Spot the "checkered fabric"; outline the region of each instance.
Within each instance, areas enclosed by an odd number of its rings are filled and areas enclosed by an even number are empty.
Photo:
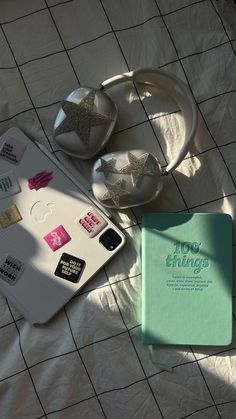
[[[147,210],[175,212],[227,212],[235,219],[236,197],[236,117],[236,7],[233,1],[221,0],[19,0],[0,0],[0,135],[13,126],[18,126],[29,136],[40,141],[75,174],[80,171],[88,181],[92,162],[71,160],[60,151],[52,139],[52,128],[61,101],[79,85],[97,86],[103,80],[117,74],[142,67],[151,66],[168,70],[185,81],[195,98],[199,114],[199,126],[195,141],[189,153],[176,171],[164,179],[164,188],[157,200],[146,206],[113,213],[115,220],[127,236],[127,246],[53,319],[45,326],[30,326],[7,300],[0,296],[0,419],[75,419],[184,419],[236,419],[236,341],[229,347],[159,347],[156,351],[158,359],[174,367],[173,373],[162,371],[150,359],[146,347],[140,342],[140,322],[139,313],[141,280],[139,255],[140,243],[141,214]],[[109,90],[119,109],[119,120],[106,151],[123,149],[144,148],[158,156],[163,167],[175,156],[183,137],[183,123],[180,111],[173,102],[162,94],[152,96],[153,91],[139,90],[130,83]]]

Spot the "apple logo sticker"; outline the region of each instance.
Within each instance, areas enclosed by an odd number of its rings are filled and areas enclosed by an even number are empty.
[[[55,204],[53,203],[45,203],[42,201],[36,201],[33,205],[30,210],[30,214],[33,218],[35,222],[40,223],[41,223],[45,222],[48,216],[52,215],[53,211],[52,208],[53,208]]]

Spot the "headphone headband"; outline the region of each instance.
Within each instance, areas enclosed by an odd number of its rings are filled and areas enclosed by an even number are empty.
[[[185,132],[183,144],[178,155],[177,155],[173,161],[168,164],[164,173],[167,174],[175,170],[180,163],[181,163],[188,151],[190,143],[193,139],[196,133],[198,116],[195,102],[188,88],[183,81],[174,75],[168,72],[151,68],[143,68],[137,70],[121,74],[108,79],[101,83],[101,89],[107,90],[121,83],[130,81],[136,84],[144,84],[163,88],[169,95],[175,99],[182,112],[185,123]]]

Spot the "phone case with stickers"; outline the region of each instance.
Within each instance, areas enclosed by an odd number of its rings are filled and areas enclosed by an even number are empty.
[[[125,242],[125,236],[111,221],[58,167],[53,161],[17,128],[11,128],[0,139],[0,290],[31,323],[45,323],[52,317],[91,279],[93,275],[119,251]]]

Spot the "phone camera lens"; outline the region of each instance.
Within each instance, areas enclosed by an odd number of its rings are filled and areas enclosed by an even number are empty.
[[[111,229],[107,229],[100,237],[99,240],[100,242],[107,250],[112,251],[116,249],[118,247],[122,240],[120,235],[114,230],[110,228]]]

